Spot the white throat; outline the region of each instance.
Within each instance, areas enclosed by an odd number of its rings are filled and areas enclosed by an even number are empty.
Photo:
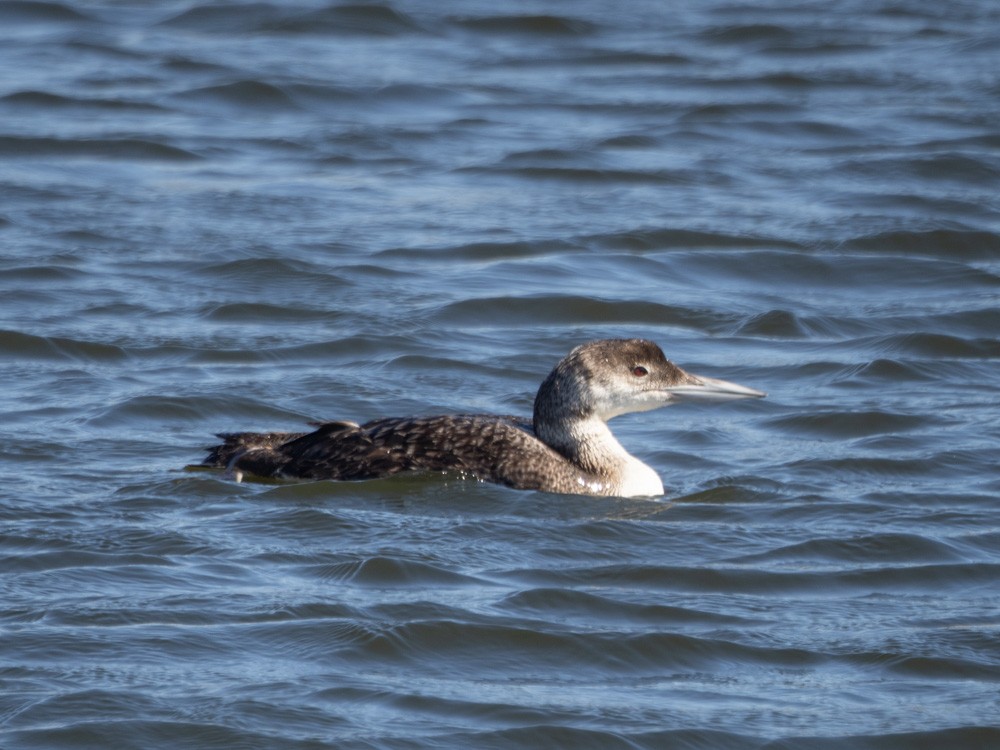
[[[626,451],[603,420],[593,417],[572,423],[568,434],[570,453],[581,467],[601,477],[597,482],[604,483],[597,493],[625,497],[638,497],[661,496],[664,491],[661,479],[653,469]]]

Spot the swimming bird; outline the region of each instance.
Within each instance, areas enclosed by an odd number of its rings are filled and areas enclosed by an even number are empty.
[[[321,480],[364,480],[410,471],[451,472],[520,489],[533,489],[559,493],[633,497],[663,495],[664,488],[656,471],[626,451],[611,433],[606,421],[626,413],[651,410],[689,399],[723,400],[766,396],[761,391],[721,380],[689,374],[667,359],[658,345],[644,339],[606,339],[578,345],[553,368],[536,393],[532,421],[512,416],[469,414],[378,419],[362,424],[346,421],[323,422],[313,432],[221,433],[222,444],[212,447],[202,465],[224,469],[238,481],[246,474],[262,478]]]

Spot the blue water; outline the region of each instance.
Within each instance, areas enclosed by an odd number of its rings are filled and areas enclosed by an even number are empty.
[[[1000,746],[1000,59],[1000,9],[995,2],[672,2],[240,3],[66,1],[0,3],[0,746],[7,748],[818,748],[992,748]],[[524,493],[450,476],[411,476],[357,483],[259,484],[185,470],[221,430],[300,430],[306,421],[459,412],[529,413],[536,387],[559,358],[583,340],[623,336],[651,337],[683,368],[768,391],[767,400],[674,408],[615,419],[619,440],[663,477],[667,495],[650,501]]]

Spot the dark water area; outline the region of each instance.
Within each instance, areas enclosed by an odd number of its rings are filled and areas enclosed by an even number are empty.
[[[0,748],[817,748],[1000,748],[1000,6],[994,0],[841,2],[392,2],[15,2],[0,5]],[[220,430],[299,429],[309,420],[477,411],[528,414],[537,384],[570,347],[592,338],[651,337],[683,368],[768,391],[767,400],[674,408],[615,419],[618,439],[662,475],[667,495],[653,500],[559,496],[430,475],[344,483],[258,484],[184,470]]]

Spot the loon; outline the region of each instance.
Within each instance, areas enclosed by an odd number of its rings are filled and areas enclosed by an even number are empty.
[[[245,474],[260,478],[315,480],[364,480],[410,471],[455,472],[462,475],[515,488],[571,494],[635,497],[663,495],[664,487],[656,471],[623,449],[605,422],[626,413],[656,409],[686,399],[725,400],[766,396],[761,391],[721,380],[689,374],[667,359],[658,345],[644,339],[609,339],[580,344],[561,360],[542,383],[534,400],[533,420],[497,415],[454,415],[376,419],[362,425],[347,421],[313,422],[314,432],[220,433],[223,444],[212,447],[202,466],[223,469],[239,482]]]

